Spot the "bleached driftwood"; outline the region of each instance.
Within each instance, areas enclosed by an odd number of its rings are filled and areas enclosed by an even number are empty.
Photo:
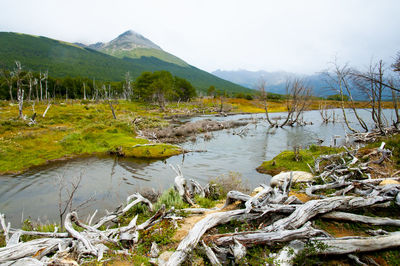
[[[207,237],[207,241],[211,241],[218,245],[224,246],[229,245],[233,243],[234,239],[238,240],[242,244],[246,246],[250,246],[262,244],[273,245],[278,242],[288,242],[295,239],[306,239],[317,235],[326,234],[322,231],[312,227],[310,222],[307,222],[305,225],[298,229],[292,230],[283,230],[275,232],[267,232],[259,231],[247,232],[231,233],[218,235],[214,235]]]
[[[59,238],[40,238],[42,239],[37,239],[26,242],[22,242],[16,245],[0,248],[0,263],[4,263],[4,262],[17,260],[26,257],[30,257],[49,249],[49,248],[58,247],[59,244],[64,245],[69,245],[73,240],[69,238],[57,239]]]
[[[238,240],[234,238],[234,242],[231,246],[231,250],[233,255],[234,255],[235,261],[237,263],[239,263],[241,259],[245,256],[247,251],[245,246],[241,244]]]
[[[258,217],[258,215],[246,213],[244,209],[222,212],[211,213],[194,225],[187,235],[180,243],[176,250],[171,256],[168,261],[166,265],[179,265],[183,263],[186,259],[188,254],[195,248],[201,237],[207,230],[219,224],[227,223],[232,220],[240,220],[238,221],[246,220],[250,220]]]
[[[317,247],[312,253],[312,255],[335,255],[355,253],[376,251],[391,248],[400,247],[400,232],[398,231],[386,235],[370,237],[353,237],[331,238],[311,238],[309,241]],[[305,244],[298,240],[293,241],[287,246],[281,250],[276,258],[276,262],[278,262],[282,265],[292,265],[291,262],[296,255],[305,248]]]
[[[376,225],[396,226],[400,226],[400,220],[396,219],[377,217],[371,217],[362,215],[352,214],[354,213],[341,212],[333,211],[335,212],[330,212],[325,214],[320,217],[326,219],[339,220],[346,221],[359,222]]]
[[[358,208],[363,207],[370,206],[377,203],[389,200],[385,197],[378,196],[373,198],[367,198],[351,196],[340,196],[336,197],[332,197],[324,199],[316,200],[312,200],[307,202],[299,207],[289,216],[285,218],[281,219],[263,229],[268,232],[273,231],[278,231],[288,229],[294,229],[298,228],[304,224],[309,220],[318,214],[321,214],[336,210],[345,210]]]
[[[184,200],[192,206],[195,206],[195,204],[192,199],[191,200],[190,194],[187,188],[187,184],[186,180],[183,176],[181,169],[178,165],[177,168],[176,168],[171,165],[169,166],[175,171],[176,175],[174,185],[175,189],[177,190],[179,194],[182,198]]]
[[[203,242],[201,242],[204,249],[207,257],[212,265],[214,266],[218,266],[222,265],[221,263],[215,254],[213,250],[202,241]]]
[[[98,229],[99,228],[103,225],[109,222],[113,221],[119,217],[122,216],[134,206],[141,202],[144,203],[149,206],[150,211],[153,207],[150,201],[142,196],[138,193],[134,193],[133,195],[128,196],[127,201],[127,205],[121,210],[118,209],[115,213],[111,213],[101,218],[97,223],[93,225],[93,229],[94,228]],[[133,198],[137,199],[131,202],[130,202]]]
[[[11,224],[9,222],[6,226],[5,217],[5,215],[1,213],[0,214],[0,225],[2,226],[3,230],[3,235],[4,233],[6,243],[8,243],[9,239],[9,236]]]

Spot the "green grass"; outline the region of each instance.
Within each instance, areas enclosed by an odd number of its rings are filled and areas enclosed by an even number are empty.
[[[49,110],[45,118],[40,115],[44,112],[46,105],[36,103],[35,110],[38,115],[36,119],[37,124],[29,126],[27,122],[17,118],[17,106],[4,106],[0,108],[0,173],[21,171],[33,166],[43,165],[50,161],[86,155],[115,153],[120,150],[127,157],[158,159],[180,154],[182,150],[177,146],[165,144],[159,144],[139,146],[145,144],[149,144],[148,140],[136,137],[135,131],[155,127],[162,127],[169,124],[148,111],[139,103],[120,101],[115,107],[118,120],[113,119],[108,106],[104,103],[82,103],[75,101],[67,104],[59,103],[54,103]],[[25,108],[24,112],[28,117],[34,113],[31,109]],[[140,122],[136,124],[131,123],[136,118],[140,118]]]
[[[307,164],[313,165],[315,159],[319,156],[325,154],[332,154],[337,153],[342,151],[342,149],[322,146],[311,145],[308,149],[300,150],[299,152],[298,161],[295,160],[295,153],[292,151],[284,151],[279,154],[271,160],[263,162],[262,165],[257,168],[257,171],[267,174],[274,175],[278,174],[283,171],[300,171],[311,172]]]

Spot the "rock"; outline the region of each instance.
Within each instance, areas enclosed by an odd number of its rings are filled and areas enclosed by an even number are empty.
[[[152,244],[150,252],[150,257],[155,258],[156,258],[160,255],[159,254],[160,251],[156,242],[152,242]]]
[[[390,184],[396,185],[400,185],[400,182],[395,180],[390,179],[386,179],[379,183],[380,186],[384,186]]]
[[[256,187],[250,195],[253,197],[254,196],[258,193],[262,191],[264,188],[262,187]]]
[[[158,258],[158,263],[160,266],[165,265],[166,265],[166,264],[171,256],[174,252],[172,251],[166,251],[162,253]]]
[[[280,174],[276,175],[271,179],[270,184],[273,187],[278,186],[284,183],[285,180],[290,178],[290,173],[294,174],[293,175],[292,182],[311,182],[314,178],[314,176],[310,173],[302,171],[294,171],[290,172],[281,172]]]

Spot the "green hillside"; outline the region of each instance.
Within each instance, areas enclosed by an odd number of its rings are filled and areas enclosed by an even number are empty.
[[[144,55],[138,58],[119,58],[112,56],[87,48],[83,48],[76,45],[40,36],[36,36],[14,33],[0,32],[0,64],[10,69],[14,66],[14,61],[17,60],[21,62],[25,70],[42,71],[48,70],[50,75],[54,77],[77,76],[93,78],[105,81],[118,81],[123,80],[125,73],[129,71],[132,77],[135,78],[145,71],[168,70],[174,75],[182,77],[188,80],[200,91],[205,91],[209,86],[213,85],[218,89],[225,90],[228,92],[249,92],[252,91],[239,85],[229,82],[189,65],[183,66],[163,61],[154,57],[147,57]]]
[[[107,49],[101,50],[101,52],[120,58],[129,57],[127,58],[139,59],[142,57],[154,57],[166,62],[178,65],[184,67],[188,67],[189,65],[185,62],[179,58],[162,50],[160,50],[149,48],[137,48],[133,50],[119,50]]]

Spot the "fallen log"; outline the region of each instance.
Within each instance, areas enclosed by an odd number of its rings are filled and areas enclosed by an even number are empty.
[[[193,250],[195,248],[201,237],[207,230],[219,224],[223,224],[228,222],[232,220],[237,220],[241,221],[254,219],[260,215],[256,214],[246,213],[244,208],[239,210],[236,210],[224,212],[220,212],[212,213],[208,215],[204,218],[195,224],[193,228],[189,231],[187,235],[180,243],[177,249],[171,256],[166,264],[170,266],[175,265],[181,265],[185,261],[187,257]]]
[[[311,238],[308,242],[316,247],[311,254],[304,253],[306,255],[337,255],[355,253],[376,251],[391,248],[400,247],[400,232],[398,231],[389,234],[371,237],[353,237],[331,238]],[[292,265],[292,261],[296,256],[300,252],[305,249],[305,243],[298,240],[294,240],[287,246],[280,251],[277,256],[275,261],[281,265]]]
[[[372,217],[343,212],[339,212],[335,211],[333,212],[327,213],[321,216],[321,218],[335,220],[358,222],[376,225],[395,226],[400,226],[400,220],[396,219],[385,218],[377,217]]]
[[[58,245],[70,245],[73,240],[70,238],[65,238],[61,239],[57,238],[43,238],[39,239],[35,239],[28,242],[22,242],[11,246],[0,248],[0,263],[4,263],[10,261],[14,261],[26,257],[31,257],[35,255],[35,254],[39,254],[43,251],[49,248],[54,247],[58,247]]]
[[[255,245],[265,244],[269,245],[273,245],[278,242],[287,242],[291,241],[295,239],[307,239],[314,236],[326,234],[323,231],[316,229],[311,226],[311,222],[307,222],[305,225],[298,229],[292,230],[285,230],[274,232],[252,231],[235,233],[221,234],[213,235],[205,237],[205,240],[212,242],[219,246],[224,246],[231,245],[235,239],[245,246],[247,247]]]
[[[294,229],[298,228],[315,216],[321,214],[336,210],[346,210],[363,207],[370,206],[376,203],[382,202],[388,200],[388,198],[379,196],[372,198],[367,198],[351,196],[340,196],[336,197],[332,197],[324,199],[316,200],[311,200],[300,206],[290,215],[288,217],[281,219],[263,229],[268,232],[273,231],[278,231],[288,229]]]

